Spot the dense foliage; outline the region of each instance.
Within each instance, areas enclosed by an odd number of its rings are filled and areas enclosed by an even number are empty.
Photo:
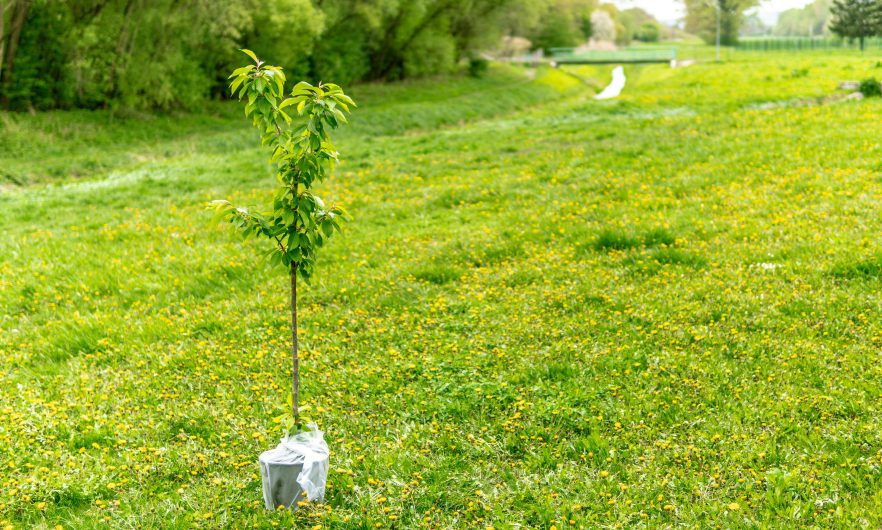
[[[838,36],[859,41],[860,49],[864,51],[867,38],[882,35],[882,0],[834,0],[831,12],[833,17],[829,29]]]
[[[721,44],[729,46],[737,43],[739,34],[745,18],[745,11],[760,4],[759,0],[685,0],[687,11],[685,22],[687,31],[699,35],[708,43],[715,43],[717,36],[717,26],[719,14],[720,39]]]
[[[237,48],[253,49],[271,63],[281,65],[291,76],[317,83],[325,78],[347,83],[358,80],[389,80],[452,72],[482,51],[496,47],[505,36],[520,36],[532,42],[533,48],[580,45],[592,36],[591,14],[601,7],[612,17],[616,41],[627,42],[637,31],[645,33],[646,16],[621,15],[611,4],[600,6],[597,0],[285,0],[266,2],[259,0],[191,0],[0,0],[0,100],[5,108],[20,109],[123,107],[146,109],[193,108],[210,98],[226,97],[224,78],[234,65]]]
[[[329,168],[338,161],[338,153],[331,141],[330,132],[348,121],[346,117],[354,103],[338,85],[318,83],[317,87],[302,81],[296,84],[288,96],[285,90],[286,76],[280,67],[264,64],[251,50],[244,50],[256,63],[233,70],[231,92],[245,102],[245,114],[260,131],[263,145],[270,149],[278,183],[269,212],[262,212],[235,205],[227,200],[214,200],[210,206],[222,218],[233,224],[245,238],[260,237],[270,242],[269,262],[282,266],[290,275],[291,287],[292,339],[292,424],[299,424],[299,371],[297,313],[297,276],[308,279],[312,276],[317,252],[339,227],[346,213],[340,206],[327,205],[313,190],[314,185],[325,179]]]
[[[801,8],[788,9],[780,13],[777,23],[773,30],[774,34],[780,36],[814,36],[829,35],[830,8],[833,4],[832,0],[814,0],[813,2]]]
[[[882,84],[875,78],[868,78],[861,81],[859,87],[859,91],[866,97],[878,97],[882,96]]]

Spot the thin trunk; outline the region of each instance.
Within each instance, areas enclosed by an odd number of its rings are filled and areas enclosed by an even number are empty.
[[[379,78],[386,79],[396,66],[400,66],[403,61],[403,54],[406,48],[411,45],[414,40],[421,35],[424,30],[441,15],[446,11],[453,7],[453,2],[448,1],[444,2],[440,2],[431,13],[427,14],[404,41],[394,45],[392,48],[394,54],[391,58],[387,59],[387,55],[388,45],[383,47],[383,51],[381,56],[382,62],[379,71]],[[403,10],[398,14],[403,15]]]
[[[5,48],[5,35],[4,31],[5,13],[5,0],[0,0],[0,82],[2,82],[3,64]]]
[[[14,68],[15,57],[21,34],[31,4],[31,0],[21,0],[18,2],[11,4],[12,9],[10,30],[8,46],[5,51],[5,56],[3,59],[5,64],[6,78],[3,82],[9,84]]]
[[[6,52],[6,67],[8,75],[12,72],[16,53],[20,38],[21,32],[25,23],[31,4],[30,0],[21,0],[13,5],[8,48]]]
[[[109,71],[109,83],[110,97],[114,98],[118,97],[117,82],[119,65],[119,61],[126,59],[123,56],[126,48],[129,36],[129,25],[132,11],[135,5],[135,1],[129,0],[126,5],[123,12],[123,21],[118,38],[115,53]]]
[[[295,421],[295,425],[299,426],[299,367],[298,344],[297,317],[297,304],[296,306],[297,292],[297,265],[292,263],[291,270],[291,304],[292,326],[292,413]]]

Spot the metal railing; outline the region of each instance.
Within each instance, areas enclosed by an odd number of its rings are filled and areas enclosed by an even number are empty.
[[[571,48],[552,48],[548,50],[551,60],[558,64],[602,64],[625,63],[663,63],[677,61],[677,48],[634,47],[620,50],[582,50]]]
[[[744,51],[811,51],[816,50],[821,51],[828,50],[859,49],[859,41],[830,37],[774,37],[764,38],[760,37],[748,38],[741,37],[736,45],[736,49]],[[865,45],[867,50],[877,50],[882,49],[882,38],[866,38]]]

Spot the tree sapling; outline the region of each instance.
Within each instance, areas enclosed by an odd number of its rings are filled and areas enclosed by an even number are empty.
[[[285,77],[281,68],[264,64],[249,50],[241,50],[253,59],[255,63],[235,70],[230,77],[232,94],[245,102],[245,114],[261,132],[262,144],[272,151],[271,162],[275,164],[278,186],[273,196],[272,206],[266,213],[235,206],[227,200],[215,200],[208,206],[216,211],[217,218],[229,221],[246,237],[265,238],[272,246],[267,255],[271,263],[284,267],[290,278],[292,346],[291,416],[286,423],[289,432],[300,429],[298,333],[297,326],[297,277],[308,282],[313,273],[317,250],[340,226],[347,213],[336,205],[327,206],[312,190],[314,185],[325,178],[330,167],[338,162],[338,154],[328,132],[347,122],[346,116],[355,104],[337,85],[320,83],[316,86],[303,82],[297,83],[289,95],[285,95]],[[300,490],[293,481],[308,485],[305,491],[315,490],[313,478],[304,476],[308,473],[327,473],[327,447],[316,427],[313,432],[285,438],[279,448],[260,455],[267,508],[283,505],[289,506],[299,498]],[[304,458],[298,458],[298,452],[313,452],[305,458],[308,469],[303,466]],[[319,499],[324,493],[324,479],[321,480]],[[265,461],[268,456],[284,458]]]

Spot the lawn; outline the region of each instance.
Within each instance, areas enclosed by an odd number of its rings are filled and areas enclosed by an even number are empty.
[[[882,100],[827,102],[840,80],[882,77],[881,57],[854,54],[735,55],[722,64],[628,67],[629,85],[619,100],[597,103],[591,97],[611,68],[581,67],[564,72],[494,68],[488,76],[352,87],[360,106],[337,143],[345,160],[320,192],[347,205],[355,221],[323,251],[313,285],[301,290],[302,398],[328,438],[332,450],[327,502],[292,512],[265,512],[256,455],[279,441],[288,385],[288,278],[259,261],[260,247],[212,224],[204,203],[214,198],[261,204],[274,184],[255,134],[234,105],[218,105],[199,115],[146,116],[100,112],[0,114],[0,528],[532,528],[879,527],[882,523],[882,325],[879,289],[882,285],[882,135],[879,130]]]

